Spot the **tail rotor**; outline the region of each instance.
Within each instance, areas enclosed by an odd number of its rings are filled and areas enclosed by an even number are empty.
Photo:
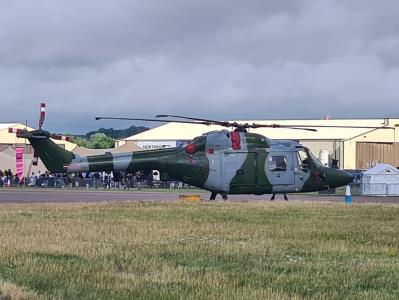
[[[23,132],[23,131],[22,129],[12,128],[8,128],[8,133],[10,133],[19,134]]]
[[[39,125],[39,130],[42,130],[42,126],[43,126],[45,120],[46,110],[46,104],[42,102],[40,105]],[[33,158],[32,161],[32,165],[37,166],[38,164],[38,154],[36,150],[34,150]]]
[[[70,142],[72,137],[56,134],[51,134],[44,130],[42,130],[46,116],[46,103],[40,103],[39,126],[38,130],[31,131],[23,130],[25,129],[9,128],[8,131],[9,133],[13,133],[17,135],[17,137],[21,138],[25,138],[30,140],[32,145],[32,140],[43,140],[51,138],[51,139]],[[36,148],[33,154],[32,165],[37,166],[38,164],[39,154]]]
[[[46,111],[46,104],[42,102],[40,105],[40,109],[39,122],[39,130],[41,130],[45,119]]]
[[[62,135],[53,134],[52,133],[51,138],[57,140],[66,141],[70,142],[71,141],[71,137]]]

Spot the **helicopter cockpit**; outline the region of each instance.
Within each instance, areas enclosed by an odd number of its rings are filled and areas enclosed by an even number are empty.
[[[298,147],[297,156],[298,165],[300,165],[302,171],[307,172],[311,169],[312,165],[313,164],[317,166],[317,167],[322,166],[321,162],[313,155],[309,149],[310,148],[305,147],[301,146],[303,147]]]

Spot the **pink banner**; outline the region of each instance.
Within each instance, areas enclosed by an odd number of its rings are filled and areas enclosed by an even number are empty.
[[[22,147],[16,147],[16,173],[20,179],[22,179],[24,171],[24,148]]]

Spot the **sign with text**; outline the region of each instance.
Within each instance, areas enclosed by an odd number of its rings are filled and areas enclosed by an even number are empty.
[[[24,148],[22,147],[17,147],[16,150],[16,174],[20,179],[23,177],[24,169]]]
[[[157,140],[159,141],[139,141],[137,142],[138,146],[144,149],[145,150],[149,150],[162,149],[167,148],[176,147],[176,141],[172,141],[168,140],[161,141]]]

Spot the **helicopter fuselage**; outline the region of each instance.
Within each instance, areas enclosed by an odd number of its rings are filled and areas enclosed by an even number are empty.
[[[64,171],[69,172],[75,172],[88,171],[92,172],[107,171],[116,171],[131,172],[141,170],[158,170],[169,175],[169,177],[182,182],[217,193],[236,194],[261,194],[317,191],[347,184],[352,178],[345,172],[323,166],[313,156],[307,148],[294,141],[282,141],[270,140],[261,135],[245,132],[230,132],[226,130],[221,130],[207,133],[195,139],[184,147],[128,153],[96,155],[84,157],[74,156],[70,163],[63,165]]]

